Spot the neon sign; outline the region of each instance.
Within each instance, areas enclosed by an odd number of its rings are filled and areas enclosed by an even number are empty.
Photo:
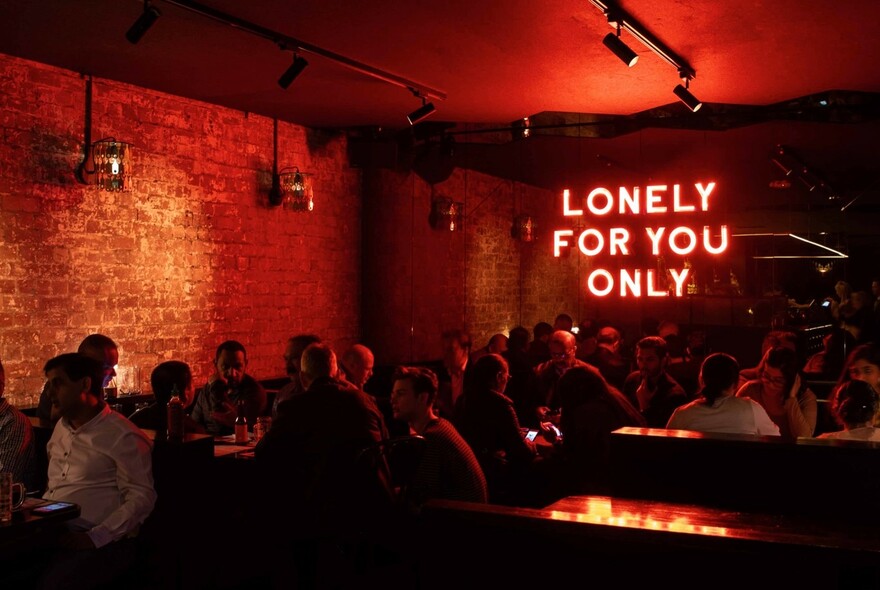
[[[653,256],[672,254],[683,257],[701,251],[714,255],[726,252],[729,242],[729,233],[726,224],[715,230],[707,224],[697,229],[685,225],[669,226],[658,224],[644,226],[644,232],[633,232],[623,226],[615,226],[605,229],[586,227],[576,237],[574,229],[555,230],[553,241],[553,254],[559,258],[565,248],[576,248],[583,256],[592,257],[605,254],[612,256],[630,256],[633,250],[632,245],[636,239],[646,241]],[[649,185],[645,187],[619,187],[616,194],[604,187],[592,189],[580,203],[574,203],[569,189],[563,190],[563,215],[567,217],[607,216],[615,212],[618,216],[637,215],[667,215],[671,213],[708,213],[716,182],[693,184],[696,194],[683,194],[682,185]],[[616,276],[606,268],[594,268],[587,277],[586,286],[591,293],[600,297],[616,292],[621,296],[650,297],[683,296],[691,268],[687,265],[680,269],[668,269],[668,277],[662,277],[653,269],[620,269]],[[668,289],[658,288],[658,280],[670,279]]]

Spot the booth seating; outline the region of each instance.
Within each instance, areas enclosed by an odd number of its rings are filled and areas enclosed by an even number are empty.
[[[434,500],[425,505],[420,520],[422,538],[430,540],[418,568],[421,588],[438,589],[466,583],[471,587],[553,587],[565,580],[577,580],[578,586],[633,587],[644,584],[694,588],[798,587],[855,589],[880,587],[880,537],[876,536],[877,500],[880,496],[880,448],[876,443],[806,439],[789,443],[773,437],[704,434],[660,429],[623,428],[612,434],[612,494],[608,496],[572,496],[537,509]],[[436,567],[438,555],[454,545],[455,557]]]
[[[859,523],[878,520],[877,500],[880,496],[880,443],[826,439],[801,439],[796,442],[786,442],[776,437],[760,437],[730,434],[709,434],[685,431],[625,427],[612,433],[610,450],[612,467],[611,488],[615,497],[639,498],[760,512],[808,515],[815,518],[824,517]]]

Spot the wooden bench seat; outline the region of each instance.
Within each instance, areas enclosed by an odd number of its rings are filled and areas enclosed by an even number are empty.
[[[785,442],[778,438],[730,434],[708,434],[686,431],[626,427],[612,433],[610,450],[612,459],[611,489],[614,496],[658,500],[761,512],[795,514],[843,519],[852,522],[876,521],[880,516],[876,507],[880,492],[880,443],[821,439],[801,439],[797,442]]]

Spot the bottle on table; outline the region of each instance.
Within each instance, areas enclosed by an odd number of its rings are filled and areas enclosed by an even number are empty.
[[[261,416],[256,418],[256,422],[253,427],[254,438],[254,442],[257,444],[268,431],[271,426],[271,417],[267,416]]]
[[[184,437],[184,409],[182,400],[180,398],[180,393],[175,383],[172,392],[172,396],[167,405],[167,432],[169,440],[178,441],[182,441]]]
[[[249,438],[247,426],[247,420],[245,414],[245,407],[243,399],[239,399],[237,405],[237,415],[234,422],[234,440],[236,444],[246,444],[249,442]]]
[[[117,400],[118,395],[118,391],[117,382],[114,376],[107,384],[103,389],[105,400],[108,404],[114,404]]]

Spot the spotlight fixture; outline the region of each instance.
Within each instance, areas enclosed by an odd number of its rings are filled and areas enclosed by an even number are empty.
[[[202,4],[200,0],[163,0],[178,8],[189,11],[207,19],[227,25],[235,29],[269,41],[282,48],[317,55],[346,68],[389,84],[412,91],[418,89],[418,96],[440,100],[446,100],[447,96],[445,92],[326,49],[287,35],[233,15]],[[150,6],[150,0],[144,0],[144,13],[126,34],[131,43],[136,43],[161,14],[158,10]],[[295,57],[292,65],[279,81],[280,85],[285,88],[291,83],[307,64],[306,60],[300,60]]]
[[[685,72],[679,71],[680,75],[685,85],[678,84],[673,90],[673,92],[691,111],[696,112],[702,107],[702,102],[693,95],[689,90],[689,85],[690,77]]]
[[[125,35],[127,40],[133,44],[137,44],[146,33],[154,24],[161,14],[159,10],[155,7],[150,5],[149,0],[145,0],[143,13],[128,30]]]
[[[287,89],[302,72],[308,64],[307,60],[294,53],[293,62],[287,70],[281,76],[278,81],[279,86],[283,89]]]
[[[417,109],[408,115],[407,114],[407,119],[410,125],[414,125],[426,118],[435,112],[435,108],[433,103],[429,103],[425,97],[421,95],[422,102],[422,106]]]
[[[628,46],[620,39],[621,28],[619,22],[617,22],[616,31],[616,35],[613,33],[608,33],[603,40],[603,44],[607,47],[620,59],[629,67],[633,67],[637,63],[639,56]]]
[[[814,169],[799,157],[795,153],[790,147],[780,144],[775,147],[770,156],[770,160],[784,173],[786,177],[797,178],[806,188],[810,192],[824,195],[829,200],[839,200],[839,195],[818,171]]]

